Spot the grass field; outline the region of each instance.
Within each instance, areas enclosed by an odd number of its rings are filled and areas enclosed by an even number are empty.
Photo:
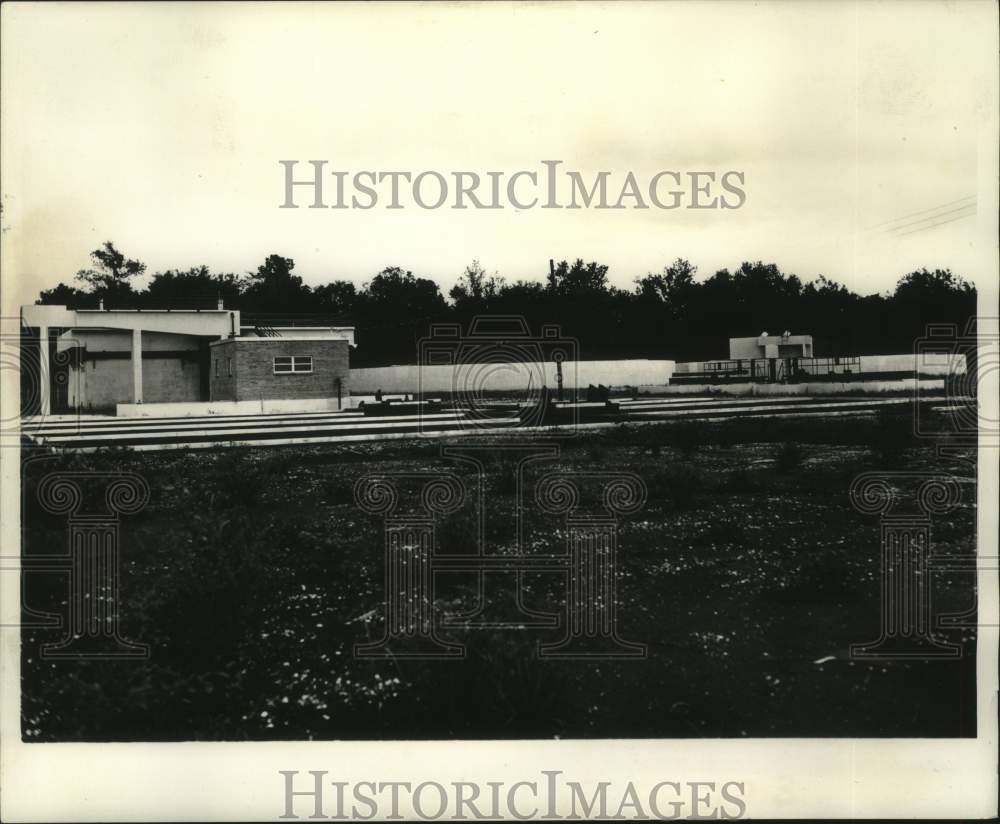
[[[381,634],[383,541],[381,520],[357,509],[352,484],[365,473],[449,469],[475,485],[474,470],[441,456],[442,439],[185,454],[116,452],[48,457],[25,470],[25,553],[58,551],[65,546],[65,519],[44,514],[32,497],[33,483],[53,469],[129,470],[146,477],[153,493],[148,507],[122,522],[121,627],[125,636],[151,645],[149,660],[82,662],[40,660],[40,644],[61,638],[59,630],[23,630],[23,733],[26,741],[243,739],[795,736],[967,736],[975,734],[975,644],[972,630],[948,634],[965,645],[962,659],[944,662],[850,661],[848,646],[877,638],[879,617],[879,521],[852,509],[847,492],[852,478],[863,471],[887,468],[951,473],[962,483],[963,503],[934,522],[934,551],[971,554],[975,546],[975,452],[961,448],[940,459],[931,444],[910,440],[908,416],[621,426],[569,439],[553,468],[635,471],[649,490],[643,510],[621,518],[619,552],[622,637],[648,645],[648,658],[632,661],[549,661],[536,658],[536,643],[555,639],[552,629],[457,629],[442,632],[468,645],[466,661],[358,661],[352,647]],[[487,472],[490,551],[511,551],[514,492],[501,450]],[[437,524],[442,551],[473,550],[475,517],[466,507]],[[527,544],[531,552],[561,552],[560,519],[533,512],[526,517]],[[963,610],[975,599],[971,575],[936,575],[935,598],[941,609]],[[58,610],[66,597],[65,580],[56,574],[30,577],[25,596],[33,608]],[[529,604],[552,611],[563,596],[553,575],[539,572],[527,575]],[[442,582],[442,610],[463,612],[473,604],[471,577],[454,574]],[[513,593],[499,578],[490,595],[500,604]]]

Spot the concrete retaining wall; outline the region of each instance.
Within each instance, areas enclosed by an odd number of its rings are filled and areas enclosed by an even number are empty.
[[[142,376],[143,402],[194,401],[200,398],[201,370],[198,363],[185,361],[180,359],[144,359]],[[131,361],[126,361],[126,366],[131,370]],[[131,384],[131,375],[128,382]]]
[[[311,399],[232,401],[177,403],[117,404],[116,415],[120,417],[178,417],[216,415],[237,415],[304,412],[339,412],[336,398]],[[350,408],[346,397],[341,407]]]
[[[555,363],[518,362],[421,366],[412,365],[351,369],[351,388],[353,393],[372,393],[381,389],[384,393],[451,392],[474,394],[481,392],[523,392],[530,386],[535,391],[543,384],[555,390],[557,383]],[[563,385],[565,389],[584,388],[591,384],[613,387],[662,385],[669,382],[674,370],[674,361],[633,359],[614,361],[568,361],[563,364]]]
[[[103,360],[101,361],[84,361],[79,368],[70,367],[68,400],[69,408],[83,411],[92,410],[107,410],[123,400],[131,400],[133,391],[133,378],[131,360]]]

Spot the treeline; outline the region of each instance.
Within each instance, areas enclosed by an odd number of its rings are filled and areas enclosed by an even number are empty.
[[[251,274],[213,273],[206,267],[156,272],[142,290],[132,284],[147,269],[142,262],[126,257],[109,242],[92,253],[93,268],[77,272],[75,285],[62,284],[41,294],[38,302],[88,308],[103,300],[107,308],[212,308],[217,298],[266,324],[269,318],[306,314],[356,326],[359,346],[351,361],[356,366],[414,362],[419,339],[427,335],[432,322],[457,322],[465,329],[476,314],[522,315],[534,331],[544,324],[560,324],[564,336],[577,339],[583,358],[649,357],[694,360],[727,357],[729,337],[782,332],[814,335],[817,355],[908,353],[930,323],[953,323],[963,327],[976,310],[976,289],[949,270],[917,270],[902,276],[891,293],[861,296],[822,276],[804,284],[795,274],[783,274],[774,263],[744,262],[734,270],[724,269],[699,280],[696,266],[680,258],[659,272],[636,277],[631,291],[610,286],[607,265],[579,260],[549,265],[543,280],[510,281],[474,262],[467,267],[446,299],[435,282],[398,267],[384,268],[359,288],[349,281],[335,280],[310,288],[295,272],[294,260],[273,253]]]

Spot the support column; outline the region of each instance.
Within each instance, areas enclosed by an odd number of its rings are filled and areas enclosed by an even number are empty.
[[[133,395],[132,399],[133,403],[142,403],[143,399],[142,386],[142,333],[140,329],[134,329],[132,332],[132,349],[131,354],[133,378]]]
[[[51,412],[50,352],[49,339],[49,329],[46,325],[39,328],[39,362],[38,366],[39,416],[49,416]]]

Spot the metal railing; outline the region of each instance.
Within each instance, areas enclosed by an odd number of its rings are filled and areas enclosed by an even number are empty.
[[[860,356],[807,357],[736,359],[705,361],[699,371],[674,374],[671,382],[676,384],[691,383],[730,383],[747,382],[770,383],[793,383],[802,381],[847,380],[857,380],[862,374]]]

